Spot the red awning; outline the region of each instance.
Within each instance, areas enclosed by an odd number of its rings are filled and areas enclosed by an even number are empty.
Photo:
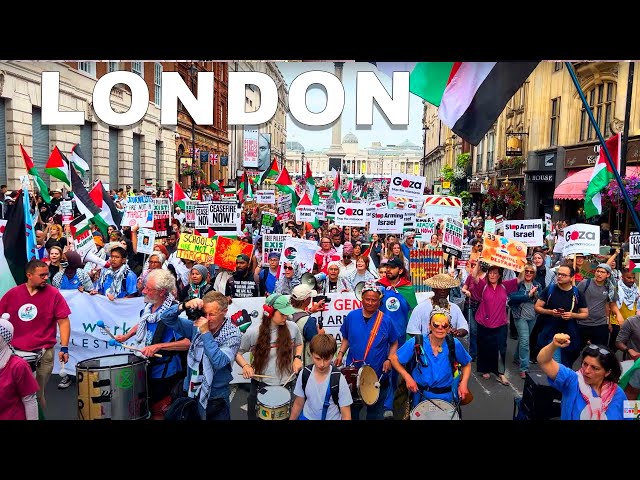
[[[570,172],[568,177],[557,186],[554,192],[553,198],[559,200],[584,200],[584,191],[594,171],[594,167],[590,167],[573,173]],[[640,175],[640,166],[627,166],[626,171],[626,176],[636,175]]]

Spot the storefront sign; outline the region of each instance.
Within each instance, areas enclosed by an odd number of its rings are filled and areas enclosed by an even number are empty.
[[[555,184],[555,172],[543,171],[529,171],[525,173],[525,179],[527,183],[550,183]]]

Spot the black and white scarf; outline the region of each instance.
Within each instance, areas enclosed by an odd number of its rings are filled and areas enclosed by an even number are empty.
[[[101,290],[104,286],[107,277],[110,275],[114,278],[109,288],[105,291],[105,295],[112,294],[116,299],[121,292],[123,280],[126,278],[130,270],[128,265],[124,264],[116,271],[110,268],[103,268],[100,275],[98,282],[98,290]]]
[[[146,347],[147,324],[158,322],[161,314],[171,306],[172,306],[175,300],[174,296],[170,293],[168,293],[167,297],[159,308],[154,312],[152,312],[153,303],[146,303],[141,315],[141,319],[138,325],[134,340],[140,349]]]
[[[628,287],[624,284],[621,278],[618,282],[618,300],[617,302],[618,308],[621,308],[623,303],[627,306],[628,310],[633,311],[634,305],[638,300],[640,296],[640,292],[637,285],[635,283]]]

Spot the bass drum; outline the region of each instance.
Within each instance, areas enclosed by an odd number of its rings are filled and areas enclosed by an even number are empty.
[[[413,408],[410,414],[410,420],[460,420],[459,414],[455,405],[440,399],[428,399],[421,402]]]

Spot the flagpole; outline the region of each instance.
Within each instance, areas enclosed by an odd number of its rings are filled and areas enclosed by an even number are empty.
[[[570,74],[575,87],[580,97],[594,129],[598,137],[602,149],[604,150],[606,158],[613,172],[626,204],[634,222],[637,231],[640,231],[640,220],[629,197],[618,170],[612,159],[594,116],[581,88],[575,72],[571,63],[567,61],[565,65]]]

